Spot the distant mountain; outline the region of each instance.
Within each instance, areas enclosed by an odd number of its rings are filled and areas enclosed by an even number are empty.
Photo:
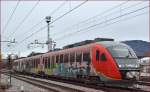
[[[124,43],[128,45],[134,50],[138,57],[139,56],[149,56],[150,55],[149,51],[150,53],[150,42],[148,42],[140,40],[131,40],[127,41],[121,41]]]

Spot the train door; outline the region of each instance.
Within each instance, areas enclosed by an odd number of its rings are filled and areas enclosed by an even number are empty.
[[[74,67],[75,57],[75,52],[71,52],[70,55],[69,64],[70,62],[69,67],[69,76],[72,77],[76,77],[74,70],[75,65]]]
[[[77,74],[77,78],[81,78],[82,77],[84,68],[83,67],[83,61],[82,63],[83,59],[82,55],[83,57],[82,52],[83,51],[78,51],[77,53],[76,51],[76,67],[77,71],[76,76]]]
[[[68,65],[69,57],[69,53],[65,53],[64,56],[64,76],[67,77],[68,75],[68,70],[69,66]]]
[[[43,72],[44,70],[44,61],[42,55],[40,58],[39,71],[39,72]]]
[[[83,69],[84,72],[82,73],[86,76],[89,76],[90,74],[91,69],[90,65],[91,63],[90,50],[86,51],[84,51],[83,54],[83,65],[84,69],[83,67],[84,71]]]
[[[117,80],[115,79],[119,80],[118,79],[120,80],[120,74],[113,59],[110,54],[106,49],[107,48],[105,48],[100,45],[95,45],[95,47],[93,47],[93,52],[92,50],[93,54],[93,58],[94,57],[92,61],[92,64],[95,69],[96,72],[99,77],[100,75],[100,78],[104,81],[106,81],[114,79]]]
[[[107,63],[107,58],[105,52],[104,54],[104,49],[98,46],[95,46],[92,51],[92,58],[93,56],[92,64],[94,68],[96,71],[96,73],[100,74],[98,75],[103,75],[108,74],[108,69],[109,63]]]

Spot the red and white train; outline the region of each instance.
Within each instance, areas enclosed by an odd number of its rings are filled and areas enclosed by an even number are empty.
[[[138,79],[139,73],[138,73],[140,68],[138,63],[138,59],[136,55],[132,49],[127,45],[123,43],[117,42],[111,40],[107,41],[101,41],[93,40],[92,43],[79,45],[74,47],[69,48],[65,48],[61,50],[48,52],[43,54],[27,57],[14,60],[13,69],[17,72],[32,74],[35,74],[41,76],[45,75],[50,76],[54,76],[66,78],[74,78],[86,80],[85,79],[91,80],[106,81],[113,81],[132,80]],[[72,46],[74,45],[70,45],[68,46]]]

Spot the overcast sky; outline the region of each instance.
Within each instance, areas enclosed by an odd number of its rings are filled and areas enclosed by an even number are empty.
[[[93,39],[98,37],[105,38],[113,38],[117,41],[132,40],[140,40],[149,41],[149,14],[148,1],[128,1],[122,0],[124,1],[88,1],[78,8],[74,10],[60,19],[55,22],[51,24],[50,33],[53,40],[58,44],[55,46],[59,48],[65,45],[84,40]],[[1,22],[2,40],[4,41],[9,40],[16,39],[17,43],[10,46],[12,47],[7,47],[8,43],[2,43],[2,50],[4,54],[13,53],[19,53],[22,57],[28,54],[32,51],[39,52],[43,52],[47,51],[47,45],[43,48],[35,48],[27,49],[27,45],[32,42],[36,39],[40,42],[46,42],[47,38],[47,28],[42,30],[21,43],[20,42],[24,39],[44,26],[47,25],[44,18],[50,15],[52,18],[52,22],[60,16],[69,11],[84,1],[39,1],[41,2],[35,1],[20,1],[12,17],[10,17],[18,1],[1,1],[1,18],[2,18]],[[37,5],[33,10],[29,16],[27,16],[36,3]],[[41,23],[32,29],[31,29],[36,23]],[[6,24],[10,18],[10,21],[6,27]],[[55,9],[55,13],[51,14]],[[24,22],[21,21],[25,18]],[[43,22],[39,21],[43,20]],[[92,26],[96,24],[96,26]]]

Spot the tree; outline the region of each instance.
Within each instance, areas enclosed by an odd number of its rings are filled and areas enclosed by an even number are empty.
[[[12,69],[13,60],[11,56],[12,55],[8,55],[7,60],[8,60],[8,64],[6,65],[8,65],[8,69],[12,70],[10,69]]]

